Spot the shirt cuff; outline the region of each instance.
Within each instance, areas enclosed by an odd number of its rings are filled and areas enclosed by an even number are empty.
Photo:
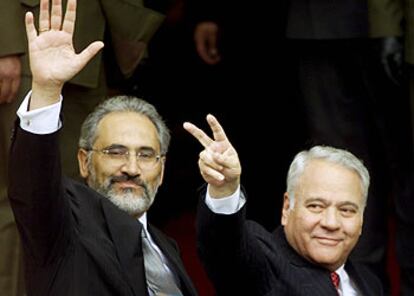
[[[233,214],[237,212],[245,205],[246,199],[240,190],[240,186],[238,186],[237,190],[231,195],[227,197],[221,198],[219,199],[211,197],[208,192],[208,187],[207,189],[205,203],[210,209],[212,211],[217,214],[224,214],[228,215]]]
[[[36,134],[50,134],[55,132],[61,128],[62,124],[59,117],[62,103],[62,98],[61,94],[57,103],[44,107],[30,111],[28,111],[28,105],[30,101],[31,91],[29,91],[25,98],[18,109],[17,114],[20,119],[20,127],[24,130],[31,133]]]

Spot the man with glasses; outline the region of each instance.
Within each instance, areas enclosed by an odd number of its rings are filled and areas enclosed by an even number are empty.
[[[33,14],[26,14],[26,27],[29,45],[30,63],[33,75],[32,91],[24,100],[18,111],[20,123],[16,125],[11,147],[9,196],[21,237],[24,254],[27,295],[77,295],[136,295],[193,295],[197,294],[183,266],[175,243],[147,222],[146,212],[150,207],[162,182],[170,134],[164,122],[153,106],[143,100],[122,96],[110,99],[101,104],[87,118],[82,126],[78,156],[81,175],[89,186],[62,177],[59,153],[59,132],[61,125],[59,114],[62,101],[60,94],[64,83],[80,71],[103,46],[102,42],[94,42],[78,55],[74,52],[72,38],[76,15],[76,0],[69,0],[63,23],[60,0],[54,0],[49,17],[49,0],[41,0],[39,33],[35,28]]]

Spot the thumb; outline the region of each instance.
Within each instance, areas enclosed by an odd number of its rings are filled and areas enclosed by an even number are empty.
[[[104,43],[101,41],[95,41],[86,48],[80,53],[78,55],[79,61],[82,67],[84,67],[100,50],[104,47]]]

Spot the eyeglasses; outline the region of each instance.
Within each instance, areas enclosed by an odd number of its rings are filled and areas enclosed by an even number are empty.
[[[98,149],[86,149],[89,151],[105,154],[104,155],[109,158],[114,165],[122,165],[126,164],[129,160],[130,156],[135,155],[136,161],[141,169],[146,170],[150,170],[154,169],[161,159],[162,155],[154,153],[156,152],[150,149],[138,151],[132,154],[126,147],[108,147],[110,148]]]

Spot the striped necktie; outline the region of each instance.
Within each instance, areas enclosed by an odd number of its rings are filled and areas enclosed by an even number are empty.
[[[336,289],[338,296],[339,294],[339,289],[340,279],[339,275],[335,272],[331,272],[330,277],[333,284]]]

